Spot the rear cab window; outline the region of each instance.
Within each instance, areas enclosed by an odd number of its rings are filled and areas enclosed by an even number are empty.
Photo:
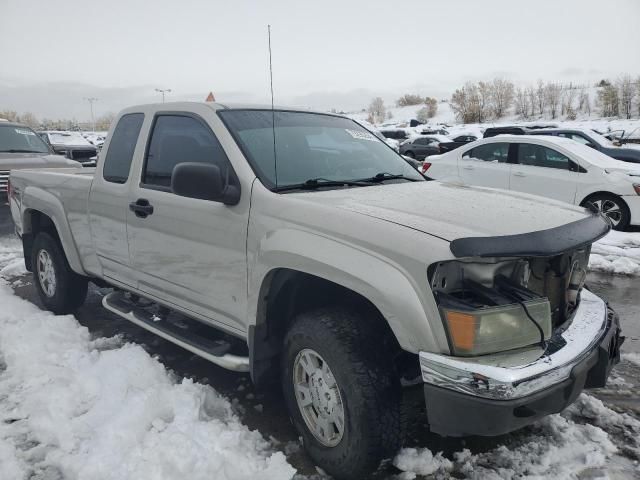
[[[135,148],[144,118],[144,114],[140,113],[132,113],[121,116],[115,129],[108,147],[103,169],[103,178],[108,182],[125,184],[128,178]]]

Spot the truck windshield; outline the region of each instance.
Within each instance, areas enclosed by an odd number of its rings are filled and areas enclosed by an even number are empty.
[[[355,182],[351,186],[369,185],[357,181],[371,178],[382,173],[396,181],[425,179],[381,140],[352,120],[332,115],[276,110],[223,110],[219,114],[264,185],[272,189],[300,184],[313,180],[322,180],[328,186],[332,182]]]
[[[0,153],[39,153],[46,154],[50,153],[48,147],[36,133],[28,127],[12,125],[0,125]]]

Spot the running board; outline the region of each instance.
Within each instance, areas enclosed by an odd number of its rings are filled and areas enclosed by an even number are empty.
[[[249,358],[227,353],[230,347],[228,343],[222,340],[212,340],[177,326],[151,313],[146,309],[136,307],[135,303],[126,298],[124,292],[115,291],[103,297],[102,304],[107,310],[205,359],[225,369],[240,372],[249,372]]]

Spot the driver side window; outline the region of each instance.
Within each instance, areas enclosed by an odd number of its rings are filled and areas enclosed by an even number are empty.
[[[188,115],[175,115],[158,115],[155,120],[148,149],[146,155],[142,180],[143,186],[154,187],[159,187],[164,190],[170,188],[173,169],[178,163],[191,162],[212,164],[218,166],[224,178],[228,178],[231,168],[228,158],[217,139],[209,128],[200,120]]]

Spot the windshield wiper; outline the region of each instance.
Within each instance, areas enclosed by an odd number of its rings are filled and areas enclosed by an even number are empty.
[[[401,179],[413,182],[421,180],[413,178],[400,174],[393,174],[386,172],[381,172],[369,178],[363,179],[360,181],[369,182],[380,183],[389,180]]]
[[[360,186],[370,186],[371,182],[364,181],[342,180],[331,180],[323,178],[312,178],[314,179],[309,179],[304,182],[296,184],[279,186],[272,190],[278,192],[292,190],[313,190],[324,187]]]
[[[11,149],[7,150],[1,150],[0,153],[43,153],[45,152],[33,151],[35,150],[19,149]]]

